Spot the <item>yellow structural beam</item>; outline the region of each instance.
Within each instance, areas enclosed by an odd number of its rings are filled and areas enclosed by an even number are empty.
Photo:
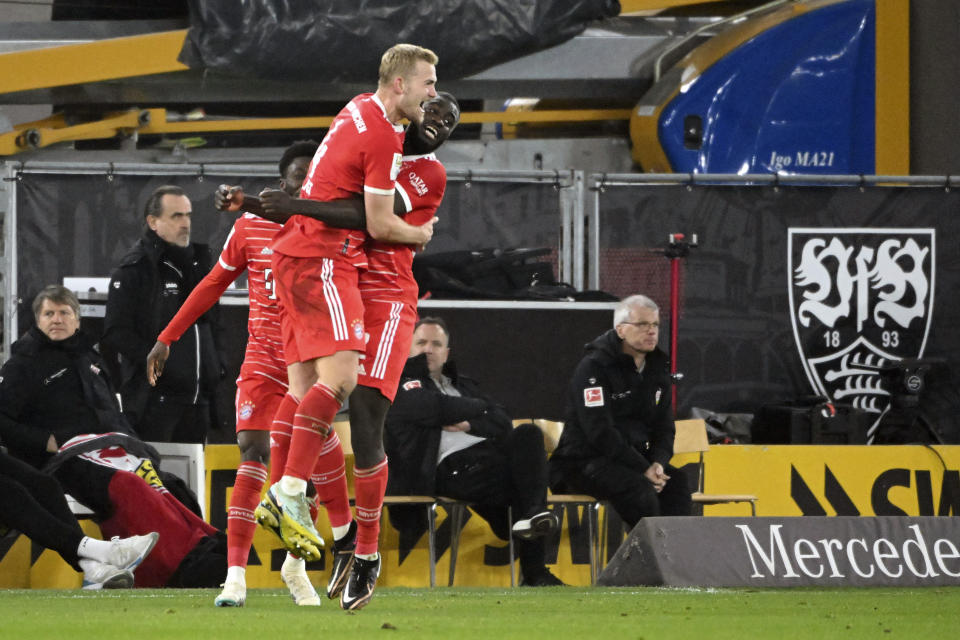
[[[621,15],[636,13],[654,14],[664,10],[680,6],[684,6],[714,2],[722,2],[726,0],[620,0],[621,10]]]
[[[166,109],[152,108],[108,114],[101,120],[69,126],[61,115],[54,115],[40,121],[16,125],[11,133],[0,134],[0,156],[10,155],[30,149],[39,149],[56,143],[87,139],[102,139],[135,133],[147,135],[219,133],[241,131],[261,131],[303,129],[325,129],[332,123],[333,117],[246,118],[242,119],[167,121]],[[561,110],[494,112],[468,112],[461,115],[461,123],[503,123],[508,124],[558,122],[578,122],[628,120],[632,111],[628,109],[594,109],[578,110]]]
[[[188,120],[172,122],[166,122],[165,109],[152,109],[151,112],[159,112],[161,117],[151,118],[151,122],[138,131],[143,134],[173,134],[206,133],[243,131],[258,131],[300,129],[321,129],[329,127],[334,117],[296,117],[274,118],[249,118],[214,120]]]
[[[142,134],[227,132],[236,131],[300,129],[321,129],[329,127],[334,117],[249,118],[225,120],[205,120],[166,122],[165,117],[151,117],[149,124],[139,129]],[[549,110],[525,112],[466,112],[461,115],[461,123],[520,123],[543,122],[579,122],[617,120],[629,120],[631,109],[598,109],[572,110]],[[165,111],[151,109],[152,113]]]
[[[112,79],[181,71],[189,68],[176,60],[186,36],[186,29],[102,40],[92,42],[12,52],[0,54],[0,94],[94,82]]]
[[[138,130],[143,134],[224,132],[237,131],[302,129],[321,129],[329,127],[334,117],[307,117],[251,118],[224,120],[205,120],[166,122],[165,114],[163,117],[151,117],[150,123]],[[570,110],[550,110],[523,112],[466,112],[461,115],[461,123],[519,123],[542,122],[580,122],[614,120],[629,120],[631,109],[593,109],[579,110]],[[163,109],[150,109],[151,113],[157,112],[164,113]]]
[[[875,136],[875,173],[881,175],[908,175],[910,171],[910,100],[909,3],[902,0],[876,0]]]
[[[494,112],[482,112],[464,113],[461,117],[461,123],[521,123],[544,122],[580,122],[614,120],[629,120],[632,109],[571,109],[569,110],[557,110]]]
[[[136,131],[146,120],[147,116],[145,111],[135,109],[110,115],[100,120],[81,124],[56,128],[46,127],[29,129],[22,133],[22,140],[30,146],[37,148],[45,147],[59,142],[86,139],[94,139],[106,137],[112,137],[118,133]]]
[[[0,156],[9,155],[29,149],[38,149],[62,142],[90,139],[111,138],[119,134],[129,134],[141,128],[149,119],[151,115],[149,110],[130,109],[129,111],[107,114],[101,119],[74,125],[67,124],[63,117],[58,114],[42,120],[15,126],[12,132],[0,135]]]

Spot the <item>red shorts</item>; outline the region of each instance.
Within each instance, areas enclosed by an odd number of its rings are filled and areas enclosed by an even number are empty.
[[[363,352],[365,343],[364,320],[364,307],[357,287],[358,269],[344,261],[325,258],[300,258],[274,253],[272,260],[277,295],[281,302],[281,323],[284,346],[284,359],[289,364],[303,362],[349,350]]]
[[[280,403],[287,391],[286,376],[280,380],[259,370],[255,367],[245,363],[241,368],[240,375],[237,380],[237,387],[235,404],[236,412],[236,428],[237,432],[245,430],[269,431],[275,414]]]
[[[400,377],[409,355],[413,332],[417,317],[417,310],[410,305],[397,302],[381,302],[367,299],[365,303],[365,313],[364,320],[369,338],[366,345],[365,356],[361,363],[357,384],[377,389],[392,402],[396,394]]]

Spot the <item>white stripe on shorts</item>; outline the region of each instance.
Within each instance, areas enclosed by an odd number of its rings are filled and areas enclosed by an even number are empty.
[[[346,323],[341,300],[337,289],[333,282],[334,260],[327,258],[322,258],[322,263],[321,278],[323,286],[324,297],[327,303],[333,330],[333,336],[335,340],[339,341],[348,339],[347,323]]]
[[[396,335],[400,322],[401,312],[403,307],[403,303],[392,302],[389,318],[383,329],[376,356],[371,370],[370,377],[383,380],[392,349],[392,345]]]

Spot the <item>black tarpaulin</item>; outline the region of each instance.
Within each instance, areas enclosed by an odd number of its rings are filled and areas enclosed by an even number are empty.
[[[332,82],[375,82],[380,56],[392,45],[403,41],[432,49],[439,56],[438,73],[441,79],[458,79],[507,61],[563,42],[582,32],[590,22],[617,15],[621,9],[618,0],[344,0],[248,0],[240,4],[233,0],[190,0],[190,29],[178,59],[192,68],[203,68],[232,75],[279,79]]]

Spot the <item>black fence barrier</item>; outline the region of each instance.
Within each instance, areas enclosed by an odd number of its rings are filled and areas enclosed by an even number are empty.
[[[782,403],[813,394],[869,412],[876,421],[898,391],[882,383],[880,371],[905,358],[943,358],[942,366],[930,371],[919,403],[937,414],[928,416],[943,440],[958,442],[956,394],[949,372],[960,363],[960,307],[954,293],[960,284],[960,192],[942,186],[814,185],[634,184],[604,184],[597,194],[597,250],[591,261],[600,288],[618,293],[647,292],[667,311],[671,297],[663,275],[668,261],[661,255],[671,233],[697,234],[699,246],[682,261],[677,367],[685,376],[678,393],[679,415],[686,415],[693,406],[728,412],[755,412],[760,405]],[[648,277],[650,260],[662,262],[661,274]],[[948,396],[925,399],[939,390]]]

